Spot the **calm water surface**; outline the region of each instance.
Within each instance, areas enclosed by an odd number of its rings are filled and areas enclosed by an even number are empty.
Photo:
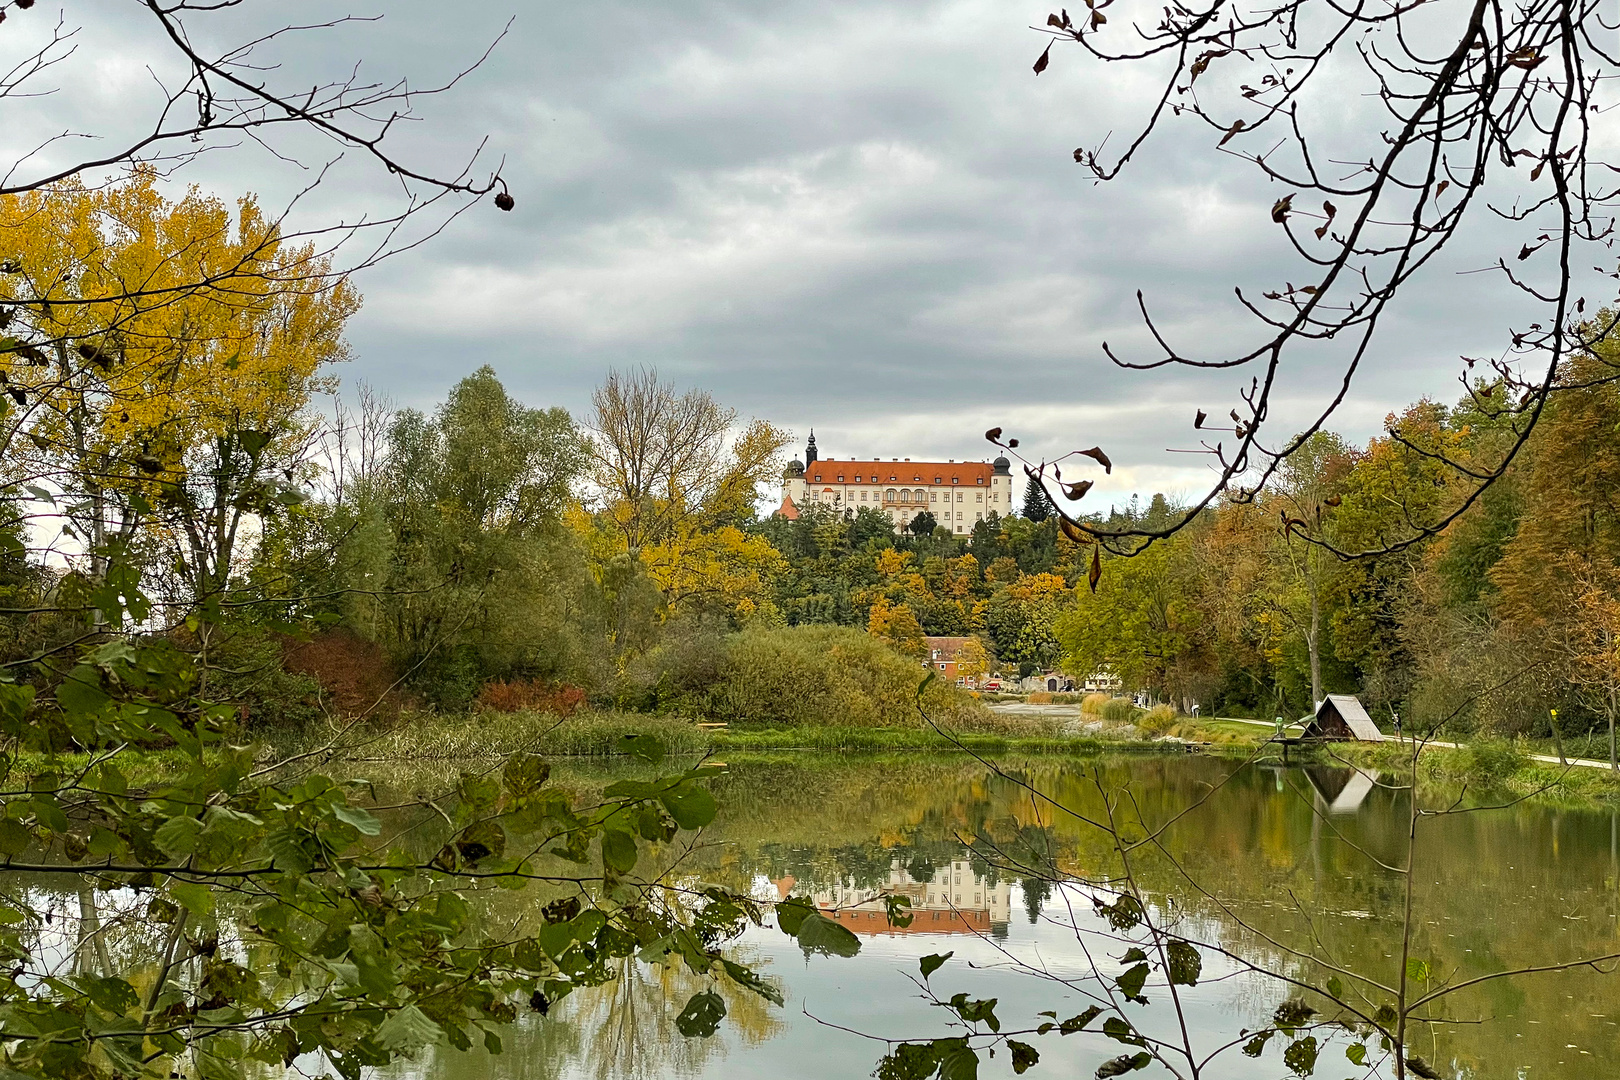
[[[925,1004],[911,978],[922,955],[954,950],[954,959],[933,977],[935,989],[997,999],[1005,1027],[1031,1026],[1045,1008],[1067,1017],[1088,1004],[1082,993],[1026,969],[1079,979],[1091,971],[1074,927],[1097,929],[1086,896],[996,872],[983,855],[990,850],[1042,854],[1069,871],[1096,872],[1109,865],[1105,837],[1030,793],[1090,814],[1100,810],[1097,788],[1131,787],[1147,821],[1167,821],[1237,769],[1220,792],[1168,831],[1169,858],[1145,859],[1137,869],[1158,910],[1182,919],[1189,936],[1218,941],[1279,971],[1310,974],[1284,947],[1307,949],[1313,940],[1341,965],[1393,981],[1399,946],[1400,882],[1375,864],[1404,859],[1406,797],[1345,771],[1262,768],[1195,756],[1008,763],[1016,782],[959,759],[846,757],[734,762],[716,786],[723,814],[686,865],[695,878],[749,888],[763,898],[809,894],[859,934],[864,948],[855,959],[809,957],[771,925],[744,933],[733,952],[776,979],[786,992],[785,1008],[733,993],[721,1035],[700,1042],[680,1038],[672,1021],[700,980],[629,962],[618,983],[572,996],[544,1019],[531,1014],[511,1033],[503,1056],[441,1050],[382,1075],[483,1080],[673,1077],[740,1078],[869,1076],[883,1047],[858,1033],[897,1039],[945,1034],[942,1011]],[[1415,950],[1438,978],[1460,981],[1497,970],[1620,950],[1620,838],[1614,813],[1521,806],[1436,820],[1419,835]],[[1620,1076],[1620,978],[1586,970],[1492,982],[1454,996],[1417,1050],[1452,1078]],[[1278,983],[1231,971],[1208,957],[1201,985],[1186,994],[1191,1029],[1210,1048],[1264,1022],[1285,995]],[[1122,1048],[1089,1036],[1036,1039],[1043,1061],[1029,1077],[1085,1077]],[[1258,1063],[1233,1052],[1206,1076],[1287,1076],[1275,1043]],[[911,928],[891,928],[876,897],[887,890],[907,893],[917,914]],[[1345,1060],[1342,1043],[1325,1048],[1316,1075],[1333,1079],[1366,1074]],[[1148,1029],[1174,1021],[1162,991],[1147,1008],[1132,1007]],[[564,781],[595,784],[619,773],[578,770]],[[1001,1054],[981,1067],[981,1076],[1013,1075]],[[539,902],[508,892],[490,903]]]

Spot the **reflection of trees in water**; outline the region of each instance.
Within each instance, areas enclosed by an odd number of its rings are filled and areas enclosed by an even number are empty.
[[[43,974],[51,977],[84,976],[119,976],[130,980],[138,988],[152,977],[167,934],[167,926],[152,917],[147,896],[127,888],[99,890],[87,876],[64,888],[42,887],[11,877],[0,884],[0,898],[24,916],[18,932]]]
[[[725,1054],[728,1039],[737,1038],[745,1045],[757,1045],[779,1032],[783,1024],[763,999],[728,982],[716,983],[692,972],[683,965],[647,965],[626,957],[614,982],[574,995],[566,1020],[585,1033],[583,1067],[596,1080],[635,1080],[693,1071],[714,1057]],[[681,1038],[675,1027],[675,1017],[693,994],[713,987],[726,1000],[727,1020],[720,1034],[708,1039]],[[758,963],[758,955],[742,948],[734,958],[750,965]]]
[[[1274,971],[1304,972],[1312,966],[1287,950],[1312,951],[1389,983],[1399,962],[1401,883],[1368,860],[1402,861],[1407,817],[1405,794],[1358,784],[1353,772],[1243,769],[1234,761],[1203,757],[1110,758],[1081,761],[1052,758],[1002,764],[1015,779],[994,776],[972,763],[885,759],[734,764],[725,782],[727,811],[711,832],[728,840],[727,873],[792,874],[803,882],[878,879],[896,857],[921,869],[965,836],[1021,881],[1043,866],[1071,878],[1103,878],[1118,867],[1109,834],[1050,808],[1016,780],[1080,814],[1099,815],[1102,789],[1129,791],[1145,822],[1166,822],[1229,778],[1210,803],[1176,823],[1164,837],[1166,852],[1138,851],[1135,869],[1149,900],[1184,917],[1199,933]],[[1425,824],[1416,881],[1414,955],[1451,980],[1603,951],[1620,941],[1620,827],[1609,814],[1528,805]],[[1494,1018],[1491,1023],[1434,1028],[1424,1056],[1485,1077],[1517,1061],[1563,1076],[1573,1043],[1597,1056],[1620,1056],[1620,1025],[1613,979],[1590,970],[1493,982],[1443,1002],[1453,1019]],[[1269,1012],[1270,991],[1245,1001],[1234,986],[1235,1029]]]
[[[739,990],[727,980],[717,981],[693,973],[682,964],[666,968],[624,958],[613,982],[576,991],[556,1004],[545,1019],[531,1013],[505,1035],[505,1053],[493,1058],[480,1050],[465,1053],[440,1048],[414,1062],[397,1065],[379,1075],[400,1080],[556,1080],[578,1077],[594,1080],[648,1080],[693,1072],[726,1054],[732,1045],[754,1046],[780,1033],[785,1023],[761,997]],[[718,1034],[708,1039],[686,1039],[675,1029],[675,1018],[692,994],[713,988],[725,999],[728,1015]],[[733,960],[756,967],[762,959],[756,950],[741,946],[729,954]]]

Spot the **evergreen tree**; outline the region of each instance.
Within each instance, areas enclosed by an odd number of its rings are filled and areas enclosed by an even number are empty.
[[[1055,511],[1055,507],[1042,486],[1031,480],[1026,486],[1025,497],[1022,516],[1031,521],[1038,522],[1047,520]]]

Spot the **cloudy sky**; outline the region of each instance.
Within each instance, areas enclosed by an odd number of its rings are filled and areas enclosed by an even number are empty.
[[[426,101],[400,147],[415,163],[450,170],[484,137],[519,203],[511,215],[478,205],[431,243],[361,275],[366,307],[350,326],[356,357],[342,377],[371,382],[402,404],[430,407],[458,377],[487,362],[526,401],[586,412],[591,389],[612,366],[652,365],[677,384],[702,386],[741,412],[817,435],[824,456],[990,457],[982,431],[1000,425],[1038,457],[1101,443],[1121,466],[1098,489],[1104,500],[1160,490],[1190,495],[1211,475],[1197,458],[1165,451],[1194,445],[1193,410],[1224,415],[1249,377],[1121,372],[1099,347],[1148,356],[1133,294],[1140,288],[1184,351],[1213,357],[1252,345],[1258,334],[1231,299],[1234,285],[1256,292],[1306,277],[1267,214],[1280,192],[1214,146],[1218,137],[1188,121],[1174,121],[1120,181],[1098,187],[1071,160],[1074,148],[1126,134],[1154,90],[1153,72],[1102,67],[1059,49],[1044,75],[1031,73],[1047,8],[1008,0],[779,0],[690,0],[674,4],[353,0],[354,15],[382,15],[267,52],[290,84],[307,84],[363,59],[365,73],[429,85],[474,58],[512,22],[490,59],[447,97]],[[1453,401],[1458,354],[1498,354],[1509,314],[1498,286],[1457,272],[1481,265],[1498,236],[1481,234],[1429,269],[1386,328],[1336,425],[1359,442],[1377,431],[1386,413],[1425,393]],[[57,98],[39,103],[0,140],[13,149],[54,128],[129,123],[154,101],[153,42],[131,0],[71,5],[64,18],[84,31]],[[251,189],[282,200],[313,175],[249,146],[206,159],[183,176],[225,193]],[[349,161],[301,210],[308,222],[389,205],[388,178]],[[1331,356],[1302,356],[1284,375],[1278,427],[1308,416],[1339,376]],[[254,20],[331,18],[333,2],[284,1],[194,24],[200,40],[222,42]],[[1348,83],[1317,99],[1319,129],[1350,159],[1365,106]],[[57,17],[44,3],[4,25],[11,49]],[[304,146],[306,165],[333,151]]]

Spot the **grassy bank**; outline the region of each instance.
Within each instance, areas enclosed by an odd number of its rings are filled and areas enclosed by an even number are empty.
[[[1608,770],[1581,766],[1566,768],[1558,764],[1533,760],[1524,746],[1508,740],[1481,740],[1458,748],[1429,747],[1420,754],[1417,773],[1420,784],[1451,788],[1465,785],[1484,796],[1525,797],[1571,803],[1620,802],[1620,778]],[[1367,769],[1402,775],[1410,766],[1410,744],[1385,743],[1381,744],[1337,744],[1331,751],[1332,759],[1343,760]]]
[[[920,723],[911,727],[834,724],[733,724],[705,727],[686,717],[629,712],[584,710],[565,720],[543,713],[408,714],[394,725],[355,729],[336,739],[331,731],[268,732],[266,753],[276,756],[314,752],[339,760],[401,764],[486,759],[528,750],[562,758],[610,758],[621,754],[624,735],[655,735],[675,754],[827,752],[959,753],[962,748],[982,755],[1088,755],[1112,751],[1185,753],[1184,743],[1152,740],[1132,724],[1071,734],[1052,718],[986,715],[949,729],[949,737]],[[1466,784],[1473,792],[1575,803],[1620,802],[1620,780],[1607,770],[1582,767],[1568,769],[1530,759],[1523,746],[1492,739],[1458,749],[1426,748],[1419,761],[1420,784],[1453,791]],[[1330,765],[1349,764],[1390,775],[1405,772],[1408,751],[1400,745],[1343,743],[1314,749],[1300,747],[1291,752],[1292,760]],[[1255,726],[1179,718],[1168,733],[1210,752],[1249,756],[1271,733]]]
[[[559,757],[603,757],[622,753],[621,739],[630,734],[656,736],[675,754],[749,749],[765,751],[792,750],[848,751],[911,750],[950,751],[962,746],[979,753],[1088,753],[1130,745],[1130,741],[1065,734],[1060,723],[1049,719],[999,716],[986,711],[956,717],[956,723],[940,725],[950,737],[917,720],[912,726],[792,723],[733,723],[723,726],[701,726],[698,721],[678,716],[603,710],[583,710],[566,719],[543,713],[406,714],[397,722],[343,732],[323,729],[266,732],[268,751],[278,756],[316,752],[354,761],[439,761],[496,757],[529,750]]]

